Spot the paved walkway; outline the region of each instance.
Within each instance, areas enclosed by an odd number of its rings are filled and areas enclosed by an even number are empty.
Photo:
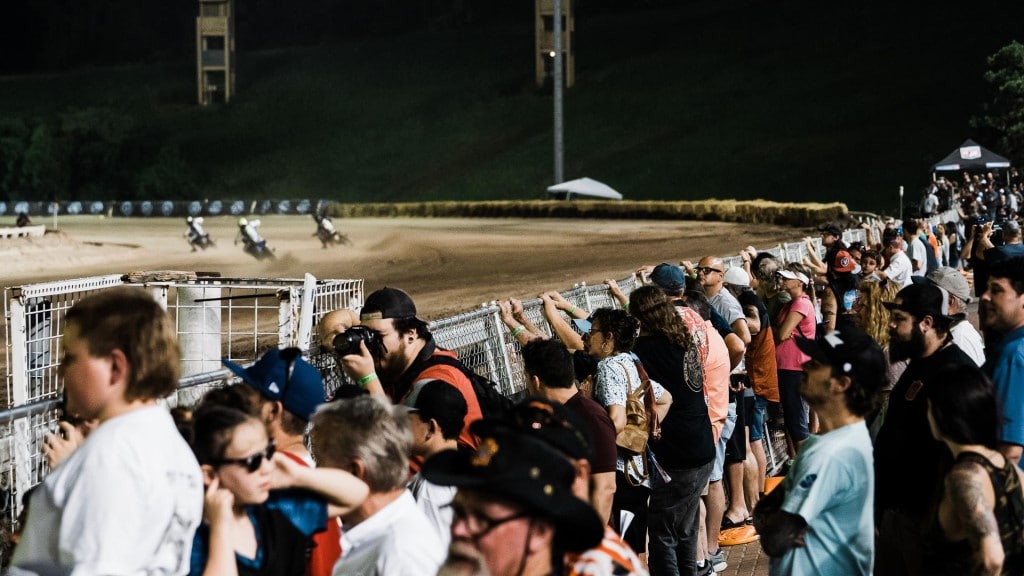
[[[757,541],[744,545],[721,547],[725,554],[728,567],[718,575],[735,576],[768,576],[769,558],[762,550]]]

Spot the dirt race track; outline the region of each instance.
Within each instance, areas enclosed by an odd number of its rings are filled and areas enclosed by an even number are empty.
[[[320,278],[363,278],[367,293],[385,285],[403,288],[415,298],[422,317],[436,319],[474,308],[484,302],[502,298],[532,298],[544,290],[564,290],[580,282],[599,283],[608,278],[626,278],[638,265],[698,258],[707,254],[732,255],[745,245],[766,246],[797,239],[808,231],[785,227],[710,222],[668,221],[489,219],[340,219],[334,224],[353,241],[350,246],[322,248],[313,235],[315,224],[310,216],[263,216],[260,231],[277,255],[277,260],[258,262],[232,243],[237,230],[234,217],[206,218],[205,226],[217,245],[205,251],[191,252],[184,237],[185,220],[159,218],[137,219],[79,216],[59,218],[57,231],[36,239],[0,239],[0,284],[6,287],[53,280],[146,270],[215,271],[226,277],[273,278],[301,278],[306,271]],[[53,227],[53,220],[38,218],[36,223]]]

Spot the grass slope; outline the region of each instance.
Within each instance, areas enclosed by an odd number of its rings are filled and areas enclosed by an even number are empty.
[[[895,210],[898,186],[907,185],[908,202],[926,182],[930,166],[972,133],[967,122],[984,98],[985,57],[1014,37],[1012,22],[1024,15],[1024,2],[1002,7],[993,0],[982,0],[969,6],[934,4],[921,14],[899,3],[868,1],[832,6],[808,1],[704,3],[634,12],[580,13],[576,36],[577,84],[566,96],[566,177],[596,177],[635,199],[762,198],[783,201],[841,201],[858,210]],[[46,114],[74,106],[106,106],[132,113],[140,123],[169,135],[195,169],[203,194],[210,197],[273,197],[318,196],[346,202],[537,198],[552,178],[551,97],[533,88],[532,21],[502,23],[481,29],[416,34],[315,47],[239,54],[238,98],[229,105],[202,109],[195,106],[193,62],[88,70],[59,75],[0,79],[0,114]]]

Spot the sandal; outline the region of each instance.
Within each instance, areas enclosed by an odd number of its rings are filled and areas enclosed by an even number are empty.
[[[741,527],[746,525],[746,520],[743,520],[736,522],[733,521],[724,515],[721,526],[721,530],[726,530]]]

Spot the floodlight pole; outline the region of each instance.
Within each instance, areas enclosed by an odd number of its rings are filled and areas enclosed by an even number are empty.
[[[562,29],[563,23],[562,0],[553,0],[553,51],[554,55],[553,62],[554,142],[554,184],[561,184],[564,180],[564,144],[563,111],[563,91],[564,87],[563,68],[563,54]]]
[[[901,221],[903,218],[903,204],[904,190],[904,186],[901,185],[899,188],[899,195],[900,199],[899,204],[899,212],[898,217]]]

